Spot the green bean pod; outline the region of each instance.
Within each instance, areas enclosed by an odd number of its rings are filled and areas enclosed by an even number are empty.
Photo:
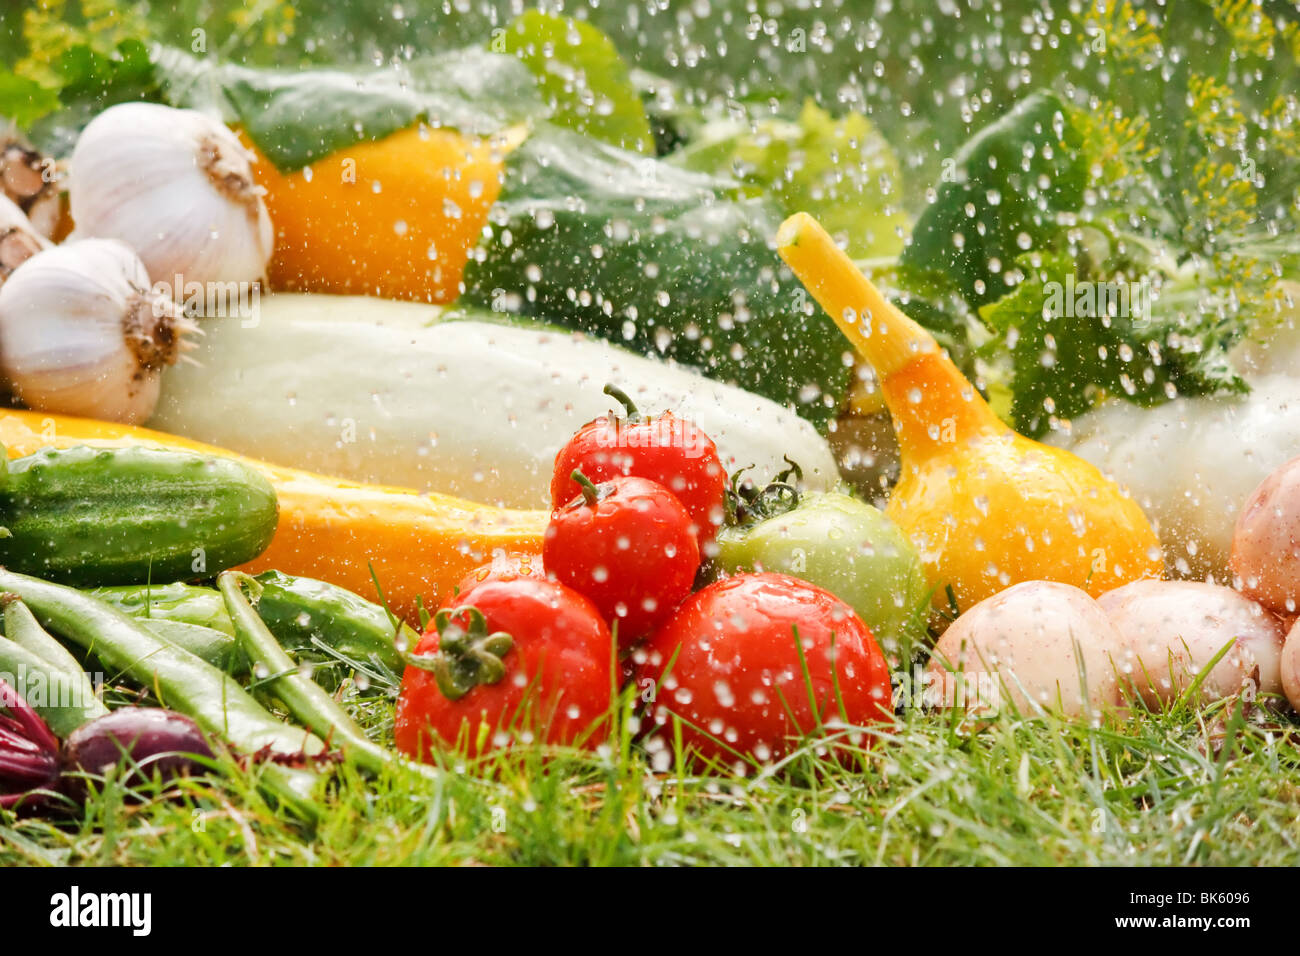
[[[258,586],[256,578],[228,570],[219,576],[218,584],[235,628],[236,635],[256,669],[268,671],[267,686],[284,704],[295,718],[324,738],[339,747],[361,767],[372,773],[395,767],[405,768],[431,780],[438,780],[440,775],[434,768],[407,760],[369,740],[352,718],[334,698],[315,682],[299,673],[297,665],[280,645],[241,591],[240,580],[247,581],[255,594]]]
[[[93,684],[79,663],[67,649],[43,629],[29,608],[13,593],[0,594],[0,604],[3,608],[5,638],[0,641],[0,669],[13,675],[11,682],[57,735],[61,739],[83,724],[108,713]]]
[[[318,665],[313,677],[328,689],[335,689],[345,668],[334,666],[344,661],[373,665],[400,676],[406,665],[396,643],[399,637],[410,650],[419,641],[419,634],[403,622],[396,629],[383,608],[341,587],[322,581],[270,571],[255,576],[260,586],[254,599],[256,610],[279,644],[297,660]],[[94,595],[113,604],[131,616],[144,621],[168,620],[219,630],[233,636],[234,630],[220,593],[210,588],[182,583],[160,585],[99,588]],[[174,637],[162,626],[156,630],[215,664],[218,660],[184,638],[197,636],[180,632]],[[207,643],[215,653],[218,649],[209,634]],[[233,667],[248,666],[236,658]]]
[[[166,618],[138,618],[138,622],[156,636],[194,654],[206,662],[235,677],[245,677],[249,672],[248,662],[237,641],[233,636],[209,627]]]
[[[320,754],[327,748],[319,737],[276,719],[231,677],[186,650],[161,639],[124,613],[79,590],[0,569],[0,589],[18,594],[45,626],[95,655],[105,666],[115,668],[155,692],[163,705],[193,718],[201,728],[228,742],[236,750],[249,755],[264,753],[283,756]]]
[[[56,737],[63,739],[87,722],[107,714],[108,710],[95,694],[93,686],[78,666],[70,672],[7,638],[0,638],[0,677],[13,686],[33,710],[39,714]]]

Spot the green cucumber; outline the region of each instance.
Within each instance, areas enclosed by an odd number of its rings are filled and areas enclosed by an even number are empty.
[[[0,566],[74,586],[140,583],[211,576],[258,556],[270,542],[278,519],[275,492],[264,476],[236,460],[183,451],[143,447],[47,449],[10,461],[0,489],[0,523],[9,535],[0,539]]]

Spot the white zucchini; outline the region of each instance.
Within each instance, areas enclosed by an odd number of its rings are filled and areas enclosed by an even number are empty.
[[[193,355],[200,364],[176,366],[165,373],[161,401],[149,425],[281,464],[363,481],[440,491],[511,507],[545,507],[555,452],[581,425],[612,408],[601,388],[609,381],[623,387],[646,413],[671,409],[696,421],[715,441],[729,470],[753,463],[763,479],[783,468],[786,454],[802,466],[810,487],[826,490],[838,479],[834,457],[825,441],[810,424],[767,399],[601,342],[566,333],[469,320],[440,322],[439,308],[367,298],[285,294],[262,297],[256,325],[233,318],[203,320],[204,335]]]

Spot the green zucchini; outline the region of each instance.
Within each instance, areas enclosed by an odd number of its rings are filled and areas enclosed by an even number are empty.
[[[140,583],[210,576],[256,557],[269,544],[278,519],[275,492],[264,476],[238,461],[183,451],[143,447],[99,448],[47,449],[10,461],[0,489],[0,523],[9,535],[0,539],[0,566],[75,586]]]

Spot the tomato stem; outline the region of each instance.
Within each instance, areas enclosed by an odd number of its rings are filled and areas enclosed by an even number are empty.
[[[584,475],[580,469],[574,469],[571,474],[571,478],[581,486],[583,498],[588,506],[595,506],[599,500],[599,492],[595,484],[588,478]]]
[[[457,608],[443,608],[432,618],[439,635],[439,649],[434,655],[409,655],[408,663],[432,673],[440,691],[449,700],[458,700],[480,684],[494,684],[502,680],[506,672],[503,659],[514,647],[514,639],[504,631],[488,632],[486,618],[482,611],[471,605]],[[468,617],[468,627],[459,620]]]
[[[624,420],[629,423],[640,422],[643,417],[630,397],[621,389],[611,383],[607,383],[603,390],[604,394],[612,397],[624,406],[626,414]]]
[[[789,467],[782,471],[769,483],[761,488],[741,479],[741,475],[746,469],[738,469],[731,477],[730,486],[726,489],[727,512],[727,524],[732,527],[753,525],[773,517],[788,513],[798,507],[801,499],[798,484],[802,479],[802,469],[787,456],[785,460]],[[794,481],[789,480],[793,475]]]

